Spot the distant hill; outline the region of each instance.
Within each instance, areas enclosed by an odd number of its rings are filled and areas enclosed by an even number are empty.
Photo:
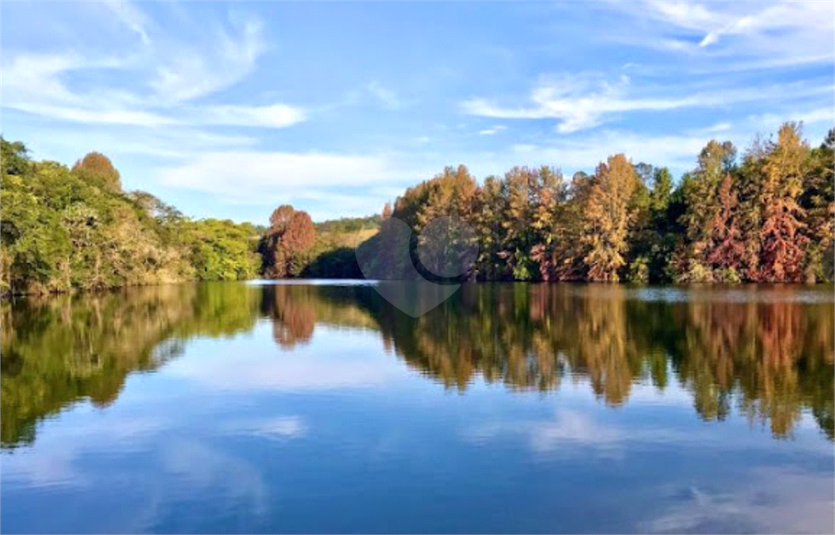
[[[356,232],[362,230],[378,230],[380,225],[381,217],[378,213],[372,216],[348,218],[344,218],[328,220],[314,224],[316,229],[317,233],[335,233]]]
[[[355,249],[358,245],[378,233],[381,219],[380,214],[366,217],[344,218],[315,223],[317,233],[315,245],[304,254],[302,276],[320,278],[362,278],[362,274],[359,269],[356,262]]]

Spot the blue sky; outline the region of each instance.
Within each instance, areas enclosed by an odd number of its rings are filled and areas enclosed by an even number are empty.
[[[121,172],[124,188],[148,190],[191,215],[265,223],[273,207],[286,202],[310,212],[314,219],[376,213],[406,187],[440,172],[447,165],[466,164],[477,178],[503,173],[514,165],[555,165],[567,175],[592,168],[611,153],[624,152],[634,161],[670,166],[678,174],[693,167],[697,151],[711,138],[730,139],[742,149],[758,134],[769,135],[785,120],[804,120],[806,135],[815,146],[833,124],[835,6],[829,2],[699,2],[638,0],[631,2],[498,3],[390,2],[343,3],[257,2],[2,2],[2,19],[2,133],[6,138],[25,141],[35,157],[71,163],[92,149],[108,154]]]

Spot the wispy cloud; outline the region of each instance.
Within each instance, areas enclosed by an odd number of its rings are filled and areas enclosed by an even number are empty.
[[[234,433],[249,434],[265,438],[277,440],[295,439],[305,436],[308,431],[308,427],[304,420],[299,416],[279,416],[234,422],[224,427],[224,431],[228,433]]]
[[[493,135],[498,133],[501,131],[506,130],[506,126],[502,125],[495,125],[489,128],[481,130],[477,133],[480,135]]]
[[[12,104],[7,107],[21,111],[58,120],[88,124],[98,124],[129,125],[151,127],[165,126],[179,124],[177,120],[154,113],[139,110],[117,109],[95,109],[45,104],[31,104],[23,102],[16,104]]]
[[[821,2],[816,0],[721,3],[684,1],[644,0],[640,9],[630,9],[633,15],[637,13],[659,23],[646,37],[650,39],[657,37],[658,32],[669,33],[671,28],[688,30],[700,37],[695,44],[678,39],[684,50],[700,49],[710,54],[723,54],[729,61],[737,57],[740,62],[757,61],[761,58],[801,58],[818,57],[817,62],[831,62],[833,55],[832,43],[835,8],[830,2]]]
[[[781,124],[785,121],[787,116],[792,118],[792,120],[800,121],[807,125],[812,125],[822,123],[829,127],[835,124],[835,108],[831,107],[822,107],[818,108],[791,111],[787,113],[773,113],[755,114],[747,117],[746,123],[751,127],[756,128],[776,129]]]
[[[640,522],[635,531],[650,533],[686,533],[727,531],[727,526],[733,526],[732,530],[741,532],[810,533],[830,533],[833,529],[833,495],[831,476],[809,472],[794,468],[758,468],[743,473],[719,491],[712,485],[668,489],[667,494],[677,497],[667,501],[659,516]]]
[[[461,108],[464,113],[478,116],[509,119],[557,119],[557,132],[569,133],[597,126],[612,119],[617,114],[642,111],[666,111],[687,108],[714,108],[742,102],[765,101],[782,98],[790,89],[795,97],[803,95],[819,95],[832,90],[833,86],[829,84],[823,86],[803,85],[721,89],[692,93],[681,87],[660,88],[649,86],[635,87],[629,77],[623,75],[612,81],[600,74],[565,74],[543,77],[532,89],[527,103],[514,107],[503,106],[482,98],[475,98],[463,102]]]
[[[231,34],[225,31],[218,31],[207,48],[196,48],[186,43],[178,43],[177,47],[166,51],[165,55],[161,56],[162,64],[156,68],[155,76],[150,80],[149,85],[162,100],[175,102],[193,99],[213,93],[234,84],[252,71],[258,57],[264,49],[262,33],[262,24],[256,20],[251,20],[244,23],[236,34]]]
[[[115,16],[131,30],[138,35],[142,42],[146,45],[150,44],[151,40],[146,29],[150,22],[143,12],[126,0],[103,0],[103,5],[110,9]]]
[[[37,156],[71,162],[88,150],[105,151],[122,170],[126,186],[150,189],[193,214],[261,220],[269,202],[292,202],[318,216],[373,213],[405,187],[450,165],[465,163],[478,178],[502,172],[517,164],[560,166],[566,172],[588,170],[612,153],[623,151],[634,160],[669,166],[677,173],[692,168],[698,150],[713,136],[745,146],[756,132],[768,135],[784,120],[804,120],[810,141],[819,140],[832,123],[834,7],[831,2],[767,0],[756,2],[719,3],[697,0],[639,0],[638,6],[607,0],[536,5],[522,11],[499,3],[477,13],[436,6],[457,30],[454,37],[438,25],[416,24],[401,32],[376,32],[377,27],[402,22],[403,13],[419,21],[428,8],[417,2],[395,10],[377,5],[380,20],[357,16],[347,25],[335,11],[319,12],[305,4],[142,3],[125,0],[67,3],[12,2],[4,8],[0,86],[4,134],[27,142]],[[340,46],[320,46],[323,34]]]
[[[233,197],[242,196],[258,198],[266,193],[275,196],[292,194],[293,190],[314,185],[322,189],[349,183],[356,185],[382,183],[395,179],[400,172],[386,156],[314,152],[230,151],[213,151],[157,171],[158,180],[166,185]]]
[[[75,53],[26,53],[8,54],[2,65],[2,107],[59,121],[86,124],[102,124],[147,127],[212,125],[275,128],[284,128],[306,120],[306,114],[303,108],[284,103],[257,104],[224,104],[196,105],[188,101],[215,93],[236,83],[250,73],[264,47],[261,26],[257,20],[249,20],[240,25],[239,32],[218,31],[206,47],[174,41],[162,46],[161,42],[122,56],[86,56]],[[82,89],[71,84],[69,80],[112,72],[148,80],[146,92],[139,88],[128,90],[104,84]],[[106,3],[147,45],[151,40],[147,30],[148,18],[135,6],[122,0]]]
[[[284,104],[273,104],[264,106],[220,105],[216,106],[207,106],[190,110],[186,115],[186,122],[193,124],[244,126],[276,128],[284,128],[302,122],[307,118],[304,109]]]
[[[383,86],[376,81],[371,81],[366,87],[368,91],[382,103],[385,108],[394,110],[403,106],[403,102],[400,100],[395,92]]]

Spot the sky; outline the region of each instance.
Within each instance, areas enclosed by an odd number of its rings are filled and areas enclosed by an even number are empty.
[[[23,141],[36,159],[53,159],[70,165],[90,150],[105,153],[121,172],[124,189],[149,191],[193,217],[214,217],[265,224],[273,208],[284,203],[309,212],[315,220],[377,213],[407,187],[440,173],[445,166],[465,164],[479,181],[490,174],[501,175],[515,165],[553,165],[569,176],[580,169],[589,172],[609,155],[623,152],[633,161],[668,167],[677,175],[694,167],[697,153],[711,139],[732,140],[742,152],[758,134],[767,138],[786,120],[802,121],[810,144],[818,145],[835,120],[835,4],[829,2],[699,2],[668,0],[537,2],[133,2],[110,0],[99,2],[2,2],[0,13],[0,130],[6,139]]]

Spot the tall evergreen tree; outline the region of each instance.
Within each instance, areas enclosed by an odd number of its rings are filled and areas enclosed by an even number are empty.
[[[796,123],[786,123],[779,129],[777,141],[768,143],[767,151],[762,163],[764,180],[759,201],[762,211],[763,224],[760,230],[761,249],[762,253],[760,271],[762,279],[768,281],[802,281],[805,256],[805,248],[808,238],[803,234],[805,211],[800,205],[798,200],[803,190],[803,181],[809,168],[810,160],[810,149],[807,143],[802,139],[800,125]]]
[[[582,239],[588,250],[584,258],[589,280],[613,282],[620,280],[619,270],[625,265],[624,255],[628,248],[627,237],[630,225],[634,221],[635,213],[629,208],[632,197],[638,186],[638,180],[633,167],[623,154],[617,154],[599,165],[595,173],[585,210],[585,233]]]
[[[712,253],[711,248],[715,232],[714,226],[721,218],[722,208],[719,201],[719,191],[724,177],[734,172],[736,151],[732,143],[728,141],[721,143],[712,139],[699,154],[697,167],[683,182],[683,191],[685,196],[686,208],[682,221],[686,229],[686,250],[678,254],[685,256],[680,263],[681,279],[691,281],[713,281],[713,272],[707,259]]]

